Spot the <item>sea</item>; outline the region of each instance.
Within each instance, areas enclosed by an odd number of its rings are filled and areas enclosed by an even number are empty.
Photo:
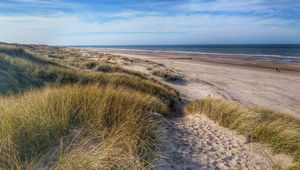
[[[190,53],[191,54],[209,54],[235,56],[259,57],[268,58],[279,59],[286,63],[295,62],[300,59],[300,44],[245,44],[241,45],[125,45],[103,46],[71,46],[78,48],[93,48],[121,50],[145,51],[164,52]],[[299,62],[291,64],[300,64]]]

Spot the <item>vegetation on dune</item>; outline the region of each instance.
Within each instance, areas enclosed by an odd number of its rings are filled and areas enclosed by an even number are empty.
[[[100,72],[109,73],[123,73],[139,77],[143,79],[150,79],[147,75],[139,72],[123,68],[123,67],[117,65],[113,65],[104,63],[100,63],[95,61],[90,61],[85,64],[85,68],[88,69]]]
[[[155,121],[151,118],[150,113],[155,112],[168,116],[179,100],[179,94],[172,88],[140,73],[125,69],[118,66],[107,65],[101,62],[94,65],[92,63],[86,64],[86,68],[81,70],[82,65],[86,60],[70,53],[45,46],[38,47],[34,46],[27,46],[21,49],[17,46],[1,44],[0,49],[0,92],[3,96],[0,99],[0,169],[36,169],[40,168],[71,169],[138,169],[151,168],[152,164],[160,155],[157,148],[157,144],[161,130]],[[80,138],[71,137],[74,131],[80,131]],[[75,60],[79,63],[74,64],[80,66],[76,68],[70,63]],[[90,72],[85,69],[92,69]]]
[[[94,61],[88,61],[90,62],[86,62],[84,65],[84,66],[86,69],[90,69],[90,70],[95,68],[98,64],[98,62]]]
[[[103,85],[112,84],[133,89],[156,96],[168,103],[170,107],[175,106],[179,99],[179,94],[172,88],[156,81],[148,78],[143,74],[116,66],[107,66],[99,65],[98,69],[101,67],[106,72],[86,72],[82,70],[77,70],[53,64],[44,64],[36,63],[29,58],[15,57],[5,54],[0,54],[0,77],[1,81],[0,88],[2,94],[21,92],[30,88],[39,88],[51,84],[57,84],[61,85],[73,83],[85,84],[92,83],[99,83]],[[48,61],[42,58],[40,59],[46,62]],[[23,56],[21,53],[19,56]]]
[[[111,166],[117,168],[124,168],[132,166],[143,167],[150,166],[155,157],[156,145],[158,136],[155,124],[149,117],[148,113],[153,111],[161,113],[167,113],[168,107],[158,99],[150,95],[123,88],[111,86],[102,87],[97,84],[84,86],[80,85],[70,85],[62,87],[48,87],[39,91],[32,91],[28,92],[23,95],[3,97],[0,100],[0,115],[1,119],[0,128],[0,167],[6,169],[10,169],[14,167],[23,169],[25,165],[35,166],[33,162],[39,162],[40,156],[48,146],[57,144],[60,138],[69,133],[71,129],[78,128],[83,130],[85,136],[92,136],[99,141],[92,149],[87,149],[88,146],[80,145],[61,155],[57,165],[61,169],[86,168],[101,168],[101,166]],[[80,151],[80,157],[77,156]]]
[[[167,81],[171,81],[182,80],[183,78],[183,76],[171,70],[167,70],[166,68],[166,70],[154,69],[155,70],[151,70],[151,74],[162,78]]]
[[[84,84],[93,83],[97,82],[103,85],[111,84],[137,90],[146,93],[151,94],[159,98],[168,104],[172,108],[175,106],[179,99],[178,94],[175,90],[165,85],[160,84],[152,81],[144,79],[124,73],[96,73],[92,72],[90,73],[68,69],[63,69],[51,68],[47,70],[42,70],[38,72],[38,78],[44,82],[59,84],[77,83]]]
[[[4,47],[0,47],[0,53],[1,55],[5,55],[9,56],[13,58],[20,58],[29,60],[33,63],[40,64],[55,65],[59,65],[55,63],[47,60],[40,57],[37,57],[21,48]]]
[[[213,120],[217,121],[221,125],[228,128],[237,130],[240,133],[244,135],[250,135],[251,140],[254,141],[270,144],[276,153],[281,152],[292,154],[297,163],[290,169],[295,169],[300,168],[300,120],[289,115],[260,107],[254,106],[243,106],[235,102],[218,99],[204,98],[206,99],[199,99],[187,105],[184,110],[185,114],[189,114],[202,113],[206,115]]]
[[[22,91],[31,87],[37,87],[41,85],[41,83],[34,75],[33,77],[34,71],[38,69],[38,66],[31,62],[28,62],[28,60],[20,58],[11,58],[11,57],[0,54],[0,81],[1,79],[0,88],[0,94],[5,94],[9,92],[17,92]]]
[[[6,47],[0,47],[0,81],[1,79],[0,88],[0,94],[6,94],[12,92],[14,93],[21,92],[29,88],[40,87],[45,83],[38,79],[37,74],[38,70],[45,70],[51,67],[59,68],[66,68],[64,66],[60,66],[56,63],[49,61],[44,58],[35,56],[29,53],[23,49],[18,48]]]

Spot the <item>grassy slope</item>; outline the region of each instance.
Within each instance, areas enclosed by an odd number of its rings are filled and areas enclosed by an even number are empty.
[[[166,102],[172,107],[178,102],[178,93],[173,89],[163,84],[146,77],[145,75],[124,69],[118,68],[117,70],[115,66],[104,66],[109,70],[109,73],[86,72],[81,70],[76,70],[64,67],[43,58],[35,56],[21,49],[21,50],[14,48],[0,47],[0,62],[1,60],[0,69],[0,79],[3,80],[0,85],[1,93],[4,94],[11,92],[18,92],[23,91],[29,88],[39,88],[48,84],[58,84],[62,85],[72,83],[84,84],[97,82],[103,85],[111,84],[123,86],[157,96],[161,99]]]
[[[237,103],[232,101],[228,101],[220,99],[213,99],[208,98],[196,100],[185,107],[185,114],[189,114],[202,113],[206,115],[210,118],[216,121],[221,125],[228,128],[237,130],[240,133],[246,135],[250,135],[252,141],[255,141],[270,144],[276,153],[281,152],[292,154],[296,162],[294,166],[290,167],[292,169],[300,169],[300,120],[286,114],[277,112],[272,110],[259,107],[251,106],[243,106]]]
[[[36,55],[26,47],[26,51],[9,45],[0,46],[0,76],[1,82],[0,86],[1,92],[4,96],[0,98],[0,167],[6,169],[14,168],[21,169],[48,167],[60,169],[81,169],[124,168],[149,168],[157,157],[156,143],[159,137],[159,131],[154,121],[149,118],[148,112],[155,111],[165,115],[175,106],[179,99],[178,94],[175,90],[165,85],[152,80],[143,75],[134,72],[124,71],[120,68],[109,68],[105,66],[109,73],[91,71],[87,72],[79,69],[72,69],[60,64],[50,61],[45,57]],[[75,143],[58,150],[59,156],[52,159],[48,158],[45,163],[45,155],[49,150],[49,146],[57,146],[60,140],[71,134],[74,129],[78,129],[83,137]]]
[[[36,87],[40,86],[42,82],[37,80],[37,78],[33,75],[34,71],[40,69],[43,64],[39,63],[36,63],[32,56],[29,58],[27,54],[24,50],[14,49],[10,49],[0,48],[0,77],[1,81],[0,88],[0,92],[1,94],[5,94],[9,92],[17,92],[32,87]]]
[[[19,161],[32,162],[32,158],[38,159],[37,155],[42,153],[47,146],[56,144],[61,136],[68,134],[73,128],[82,129],[85,136],[92,136],[96,139],[107,145],[104,149],[102,145],[96,146],[95,151],[88,151],[82,150],[82,156],[87,153],[87,160],[72,160],[66,155],[71,155],[74,153],[68,153],[60,159],[67,159],[59,163],[59,167],[72,168],[83,166],[87,168],[95,167],[98,163],[94,162],[89,163],[89,159],[95,159],[88,157],[91,152],[99,152],[94,156],[101,157],[105,154],[118,156],[118,159],[124,159],[124,163],[116,160],[93,160],[100,164],[104,163],[122,167],[131,166],[128,156],[134,161],[141,162],[135,166],[148,166],[143,164],[153,161],[153,153],[157,139],[156,128],[147,115],[147,111],[155,111],[161,113],[167,112],[167,106],[158,99],[150,95],[122,88],[117,88],[112,86],[100,87],[98,84],[85,86],[77,85],[72,85],[61,87],[49,87],[39,91],[32,91],[20,96],[5,97],[0,100],[0,115],[1,119],[0,130],[1,152],[0,157],[1,167],[3,168],[23,166]],[[106,149],[114,150],[114,153],[106,153]],[[75,162],[71,164],[67,160]],[[75,149],[71,152],[78,152]],[[100,153],[98,149],[102,150]]]

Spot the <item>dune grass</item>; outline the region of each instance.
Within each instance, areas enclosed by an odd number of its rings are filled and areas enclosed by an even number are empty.
[[[39,64],[55,65],[59,65],[57,63],[50,61],[47,60],[43,58],[39,57],[36,56],[27,51],[22,48],[16,48],[8,46],[9,47],[1,47],[0,45],[0,54],[9,56],[13,58],[20,58],[27,59],[34,63]]]
[[[0,82],[1,80],[0,87],[0,94],[6,94],[10,92],[16,93],[22,91],[31,87],[37,87],[41,85],[41,82],[34,76],[32,76],[33,71],[38,69],[38,66],[33,63],[34,62],[29,62],[25,59],[19,58],[13,58],[9,56],[1,55],[0,53]]]
[[[157,69],[153,69],[155,70],[151,70],[151,74],[162,78],[167,81],[171,81],[182,80],[183,78],[184,77],[175,72],[171,70],[163,69],[165,70]]]
[[[93,70],[98,72],[109,73],[123,73],[139,77],[143,79],[147,79],[150,80],[151,78],[145,74],[142,73],[137,71],[126,69],[118,65],[114,65],[105,63],[103,63],[95,61],[90,61],[86,63],[85,62],[84,66],[86,69]]]
[[[151,117],[151,112],[156,112],[168,116],[180,100],[178,92],[172,88],[148,77],[146,75],[116,66],[99,64],[95,65],[91,64],[86,66],[93,70],[88,72],[79,68],[69,67],[63,59],[67,58],[70,62],[71,53],[64,53],[60,58],[59,63],[47,59],[48,54],[55,56],[61,52],[51,48],[51,53],[47,47],[37,47],[31,46],[21,49],[16,45],[4,45],[0,46],[0,103],[0,169],[37,169],[42,168],[61,169],[148,169],[152,167],[154,161],[160,157],[157,146],[161,130],[157,124]],[[29,52],[31,48],[46,54],[45,57]],[[80,131],[79,139],[72,137],[74,131]],[[66,58],[62,56],[68,54]]]
[[[96,71],[109,73],[113,73],[117,72],[120,73],[124,73],[132,75],[145,79],[150,79],[147,75],[140,72],[135,71],[123,68],[123,67],[115,65],[103,64],[99,64],[96,69]]]
[[[36,56],[30,54],[31,57],[25,57],[28,55],[26,51],[12,48],[10,49],[5,48],[1,51],[8,51],[10,52],[0,53],[0,81],[1,79],[0,88],[0,93],[2,94],[17,93],[25,91],[28,89],[36,88],[40,88],[46,85],[55,84],[63,85],[73,83],[85,84],[92,83],[99,83],[103,85],[112,84],[125,87],[136,90],[156,96],[168,103],[170,107],[174,107],[179,99],[179,94],[172,88],[147,77],[141,73],[136,72],[116,66],[108,66],[98,65],[98,67],[106,68],[106,72],[97,72],[95,71],[87,72],[83,70],[70,68],[51,62],[49,62],[44,58]]]
[[[242,106],[236,102],[219,99],[203,98],[205,99],[199,99],[190,103],[184,109],[185,114],[190,114],[201,113],[206,115],[213,120],[217,121],[221,125],[228,128],[236,130],[241,134],[246,135],[250,135],[252,141],[257,142],[265,143],[271,145],[275,153],[287,153],[292,155],[296,163],[290,169],[300,169],[300,120],[291,116],[287,114],[281,113],[268,109],[260,107],[254,106]]]
[[[139,77],[124,73],[104,73],[86,72],[67,69],[51,68],[47,70],[42,70],[37,73],[37,77],[44,82],[63,85],[63,84],[72,83],[86,84],[91,83],[99,83],[103,85],[112,84],[119,86],[125,87],[143,92],[149,94],[153,95],[159,98],[169,105],[173,109],[179,101],[179,96],[178,92],[174,90],[174,89],[160,83],[145,79]]]
[[[124,88],[116,87],[114,85],[102,86],[98,84],[92,85],[69,85],[61,87],[47,87],[41,90],[26,92],[25,94],[16,96],[8,96],[0,98],[0,115],[1,119],[0,128],[0,167],[6,169],[17,168],[24,169],[28,167],[36,167],[35,162],[38,162],[48,146],[56,145],[61,137],[67,135],[72,129],[77,128],[82,129],[85,136],[92,136],[99,141],[92,149],[83,144],[79,145],[61,156],[57,164],[58,169],[99,168],[103,166],[107,168],[125,168],[133,166],[140,167],[149,167],[155,159],[156,143],[158,139],[158,133],[155,124],[149,117],[148,113],[153,111],[161,113],[167,113],[168,107],[157,98],[147,94]]]

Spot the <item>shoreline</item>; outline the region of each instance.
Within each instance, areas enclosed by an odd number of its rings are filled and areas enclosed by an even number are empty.
[[[298,75],[300,76],[300,59],[294,59],[298,64],[281,63],[281,59],[261,57],[237,55],[233,56],[233,55],[206,54],[193,54],[173,52],[165,52],[134,50],[104,49],[90,48],[89,50],[96,51],[104,53],[119,55],[124,55],[136,57],[142,57],[147,56],[147,58],[160,59],[165,59],[178,60],[195,63],[195,62],[200,63],[219,65],[228,66],[232,66],[240,68],[257,69],[268,71],[276,72],[276,68],[280,68],[281,72],[279,73]]]

